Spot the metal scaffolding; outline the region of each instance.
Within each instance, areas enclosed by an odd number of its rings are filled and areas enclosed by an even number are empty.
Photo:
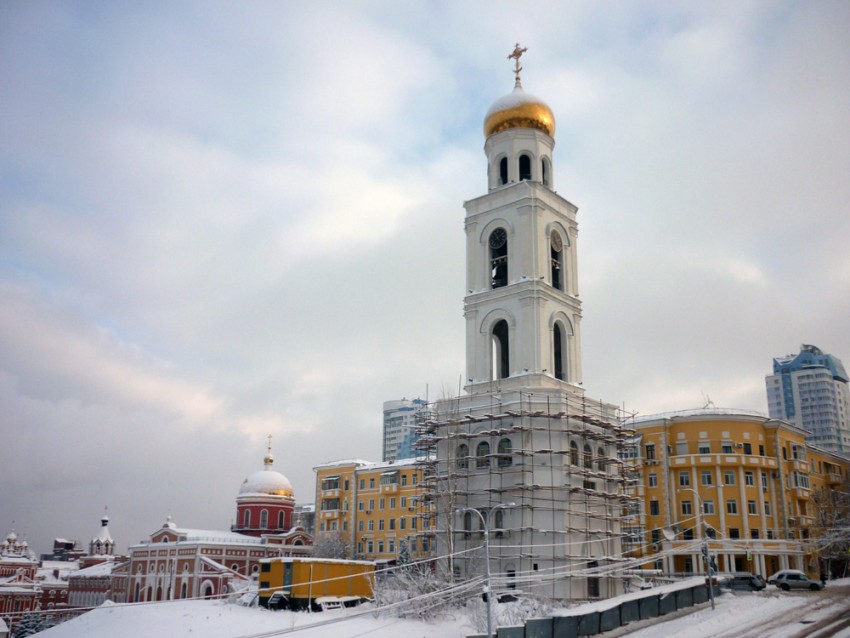
[[[620,576],[614,567],[622,558],[621,518],[634,500],[623,492],[627,478],[623,468],[624,451],[635,433],[624,424],[629,416],[615,406],[588,399],[577,393],[562,391],[525,389],[488,392],[440,401],[424,409],[417,429],[423,479],[422,498],[435,518],[433,526],[439,554],[454,557],[447,566],[457,575],[472,574],[481,558],[469,550],[481,544],[481,531],[454,512],[469,507],[484,512],[506,503],[516,504],[508,511],[499,511],[491,522],[491,558],[498,564],[496,584],[505,590],[518,588],[561,599],[608,597],[620,591]]]

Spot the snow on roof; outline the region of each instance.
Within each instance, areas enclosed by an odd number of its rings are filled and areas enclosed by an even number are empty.
[[[288,557],[275,557],[260,559],[261,563],[279,562],[284,563],[296,562],[301,563],[318,563],[355,564],[360,565],[375,566],[375,561],[368,561],[341,559],[324,558],[302,557],[286,556]]]
[[[332,461],[314,466],[313,470],[335,467],[339,467],[351,465],[368,465],[373,462],[360,459],[342,459],[344,460]]]
[[[224,540],[255,543],[259,543],[262,541],[255,537],[229,531],[182,528],[175,528],[172,530],[182,536],[185,535],[185,540],[190,541],[215,540]]]
[[[627,424],[640,423],[663,419],[669,419],[678,417],[682,418],[700,416],[738,416],[751,417],[770,418],[767,414],[758,411],[733,408],[698,408],[647,415],[642,415],[626,421]]]
[[[104,561],[89,567],[72,572],[69,576],[76,577],[92,577],[107,576],[111,574],[116,562],[113,561]]]
[[[159,534],[165,529],[177,535],[178,539],[175,543],[198,543],[202,542],[219,543],[229,543],[262,544],[262,539],[255,537],[229,531],[170,527],[164,527],[152,534],[153,537]],[[130,547],[140,547],[153,544],[158,545],[161,544],[147,540],[142,540],[137,544]]]

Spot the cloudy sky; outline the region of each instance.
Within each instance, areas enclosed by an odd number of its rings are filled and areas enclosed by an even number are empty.
[[[764,381],[773,357],[795,352],[805,341],[850,361],[850,40],[847,2],[437,2],[62,2],[11,0],[0,5],[0,533],[14,527],[41,553],[57,535],[89,541],[106,505],[120,549],[156,530],[169,513],[180,526],[226,529],[235,514],[234,497],[244,476],[260,468],[267,434],[273,434],[276,466],[292,480],[299,502],[313,501],[313,465],[341,458],[380,459],[382,401],[404,397],[436,398],[456,392],[464,370],[464,201],[486,192],[482,123],[487,107],[514,86],[508,54],[517,40],[526,46],[524,88],[546,100],[557,117],[555,187],[579,208],[584,384],[590,395],[644,414],[704,405],[765,410]]]

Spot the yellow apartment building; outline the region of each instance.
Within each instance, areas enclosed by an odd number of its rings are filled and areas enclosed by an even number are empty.
[[[632,423],[636,433],[633,446],[624,461],[628,479],[626,493],[639,498],[640,505],[628,511],[623,523],[624,551],[631,556],[646,556],[650,566],[668,572],[703,572],[701,548],[706,541],[720,571],[750,571],[766,578],[780,569],[795,568],[817,577],[822,569],[814,540],[819,533],[817,496],[839,488],[847,480],[850,463],[844,458],[806,444],[805,431],[792,424],[751,412],[709,408],[638,418]]]
[[[421,560],[432,556],[432,511],[422,498],[425,486],[422,480],[423,472],[416,459],[407,459],[378,463],[353,459],[327,463],[313,467],[316,474],[316,546],[335,548],[335,557],[376,561],[388,564]]]

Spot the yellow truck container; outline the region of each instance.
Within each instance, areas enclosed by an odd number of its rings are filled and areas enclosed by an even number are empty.
[[[316,611],[330,607],[351,606],[373,598],[375,566],[374,562],[347,560],[315,558],[281,557],[260,560],[259,604],[267,608],[274,609],[305,609],[309,606]]]

